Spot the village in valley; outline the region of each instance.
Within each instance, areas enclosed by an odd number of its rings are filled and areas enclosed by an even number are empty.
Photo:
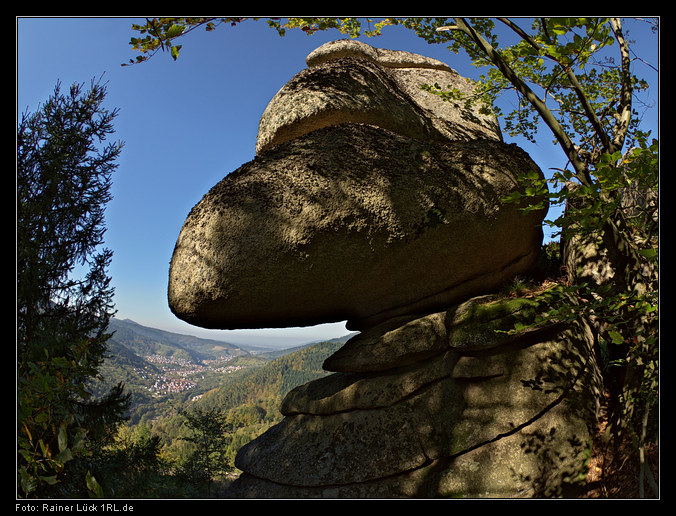
[[[161,374],[152,373],[145,369],[134,368],[138,375],[154,383],[147,385],[148,390],[155,395],[163,395],[181,392],[192,389],[197,386],[197,380],[204,379],[206,373],[216,373],[229,374],[242,368],[243,366],[226,364],[235,357],[226,355],[216,359],[204,360],[199,364],[186,359],[159,355],[150,355],[144,357],[146,361],[157,366]]]

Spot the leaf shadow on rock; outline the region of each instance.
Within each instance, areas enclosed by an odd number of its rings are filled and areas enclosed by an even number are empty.
[[[503,206],[501,195],[516,188],[515,175],[520,167],[536,166],[519,151],[498,142],[456,142],[443,145],[421,143],[372,126],[349,124],[321,129],[278,146],[222,179],[191,212],[177,241],[170,273],[170,305],[178,316],[200,326],[227,329],[262,327],[306,326],[326,322],[353,320],[356,326],[373,315],[383,320],[401,313],[424,311],[467,295],[469,289],[492,288],[532,262],[542,240],[541,213],[525,219],[516,206]],[[467,277],[475,283],[466,288]]]

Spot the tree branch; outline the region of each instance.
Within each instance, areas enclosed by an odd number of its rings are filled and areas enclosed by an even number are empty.
[[[576,172],[575,176],[583,185],[591,186],[592,182],[586,166],[580,157],[574,145],[556,118],[546,106],[528,86],[509,66],[495,49],[462,18],[456,18],[456,25],[440,28],[436,30],[459,30],[468,35],[490,60],[515,87],[519,92],[523,94],[540,115],[542,119],[549,127],[566,154]]]
[[[589,103],[584,91],[571,67],[563,64],[550,55],[546,56],[554,61],[564,70],[574,92],[584,110],[585,115],[592,125],[602,141],[603,146],[611,153],[611,142],[609,137],[603,129],[601,124],[595,112]],[[499,20],[516,32],[521,38],[539,52],[542,50],[542,46],[535,41],[524,31],[510,20],[506,18],[499,18]],[[543,20],[543,31],[545,25]]]
[[[622,74],[621,83],[622,89],[619,102],[617,115],[618,121],[616,132],[609,150],[611,153],[622,148],[629,127],[632,114],[631,112],[632,100],[632,89],[630,69],[630,60],[629,49],[623,34],[621,24],[619,18],[610,18],[611,26],[620,47],[621,59],[621,70]]]

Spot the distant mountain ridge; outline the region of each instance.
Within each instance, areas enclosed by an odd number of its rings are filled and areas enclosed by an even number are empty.
[[[188,360],[198,363],[204,360],[211,360],[227,356],[238,356],[249,355],[249,352],[233,344],[217,340],[200,338],[190,335],[174,333],[141,325],[129,319],[121,319],[112,318],[108,329],[113,335],[110,340],[120,344],[138,356],[144,356],[157,355]]]
[[[92,382],[92,392],[97,396],[103,396],[112,386],[121,382],[125,384],[125,390],[132,395],[130,413],[133,421],[137,421],[141,415],[149,411],[152,415],[161,412],[163,403],[172,397],[170,392],[172,376],[175,382],[176,375],[172,375],[171,369],[203,368],[206,363],[225,359],[230,363],[240,359],[252,359],[251,354],[231,343],[171,332],[141,325],[129,319],[120,319],[112,318],[107,331],[113,334],[107,342],[106,359],[99,369],[104,382]],[[193,389],[197,386],[195,381],[186,381],[182,386],[190,389],[184,392],[200,394],[203,389]],[[174,383],[172,393],[182,394],[181,385]]]
[[[132,394],[130,411],[131,423],[137,423],[143,416],[147,421],[170,412],[173,403],[182,403],[210,392],[235,390],[242,396],[245,391],[254,391],[285,392],[294,386],[322,375],[321,364],[325,358],[343,344],[351,335],[325,341],[303,343],[287,349],[259,350],[253,346],[251,352],[227,342],[171,332],[141,325],[129,319],[112,318],[108,330],[113,334],[107,343],[106,359],[99,370],[104,382],[94,382],[92,388],[95,395],[102,396],[112,386],[122,382],[126,391]],[[288,355],[294,365],[290,367],[286,362],[272,363]],[[233,397],[234,393],[217,396]],[[266,377],[269,369],[273,379]],[[238,379],[245,383],[238,387]],[[228,374],[226,369],[239,374]]]

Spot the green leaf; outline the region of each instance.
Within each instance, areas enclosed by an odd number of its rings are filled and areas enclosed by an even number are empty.
[[[60,451],[67,449],[67,441],[68,441],[65,422],[60,425],[58,435],[58,446]]]
[[[98,498],[103,498],[103,490],[99,483],[98,483],[93,475],[87,470],[86,479],[86,485],[90,493],[90,496]]]
[[[171,46],[171,55],[174,60],[175,60],[178,58],[179,52],[182,46],[182,45]]]
[[[57,479],[56,475],[52,475],[54,476],[38,476],[39,479],[49,485],[53,485],[57,483]]]
[[[608,334],[614,344],[621,344],[625,341],[624,340],[622,336],[619,332],[615,331],[609,331]]]
[[[654,258],[658,256],[658,252],[657,249],[640,249],[642,250],[638,250],[638,253],[643,256],[650,259]]]
[[[60,452],[54,459],[62,465],[74,459],[73,455],[70,449],[66,448]]]
[[[173,38],[178,36],[182,34],[185,29],[184,25],[174,24],[167,30],[166,34],[167,38]]]

